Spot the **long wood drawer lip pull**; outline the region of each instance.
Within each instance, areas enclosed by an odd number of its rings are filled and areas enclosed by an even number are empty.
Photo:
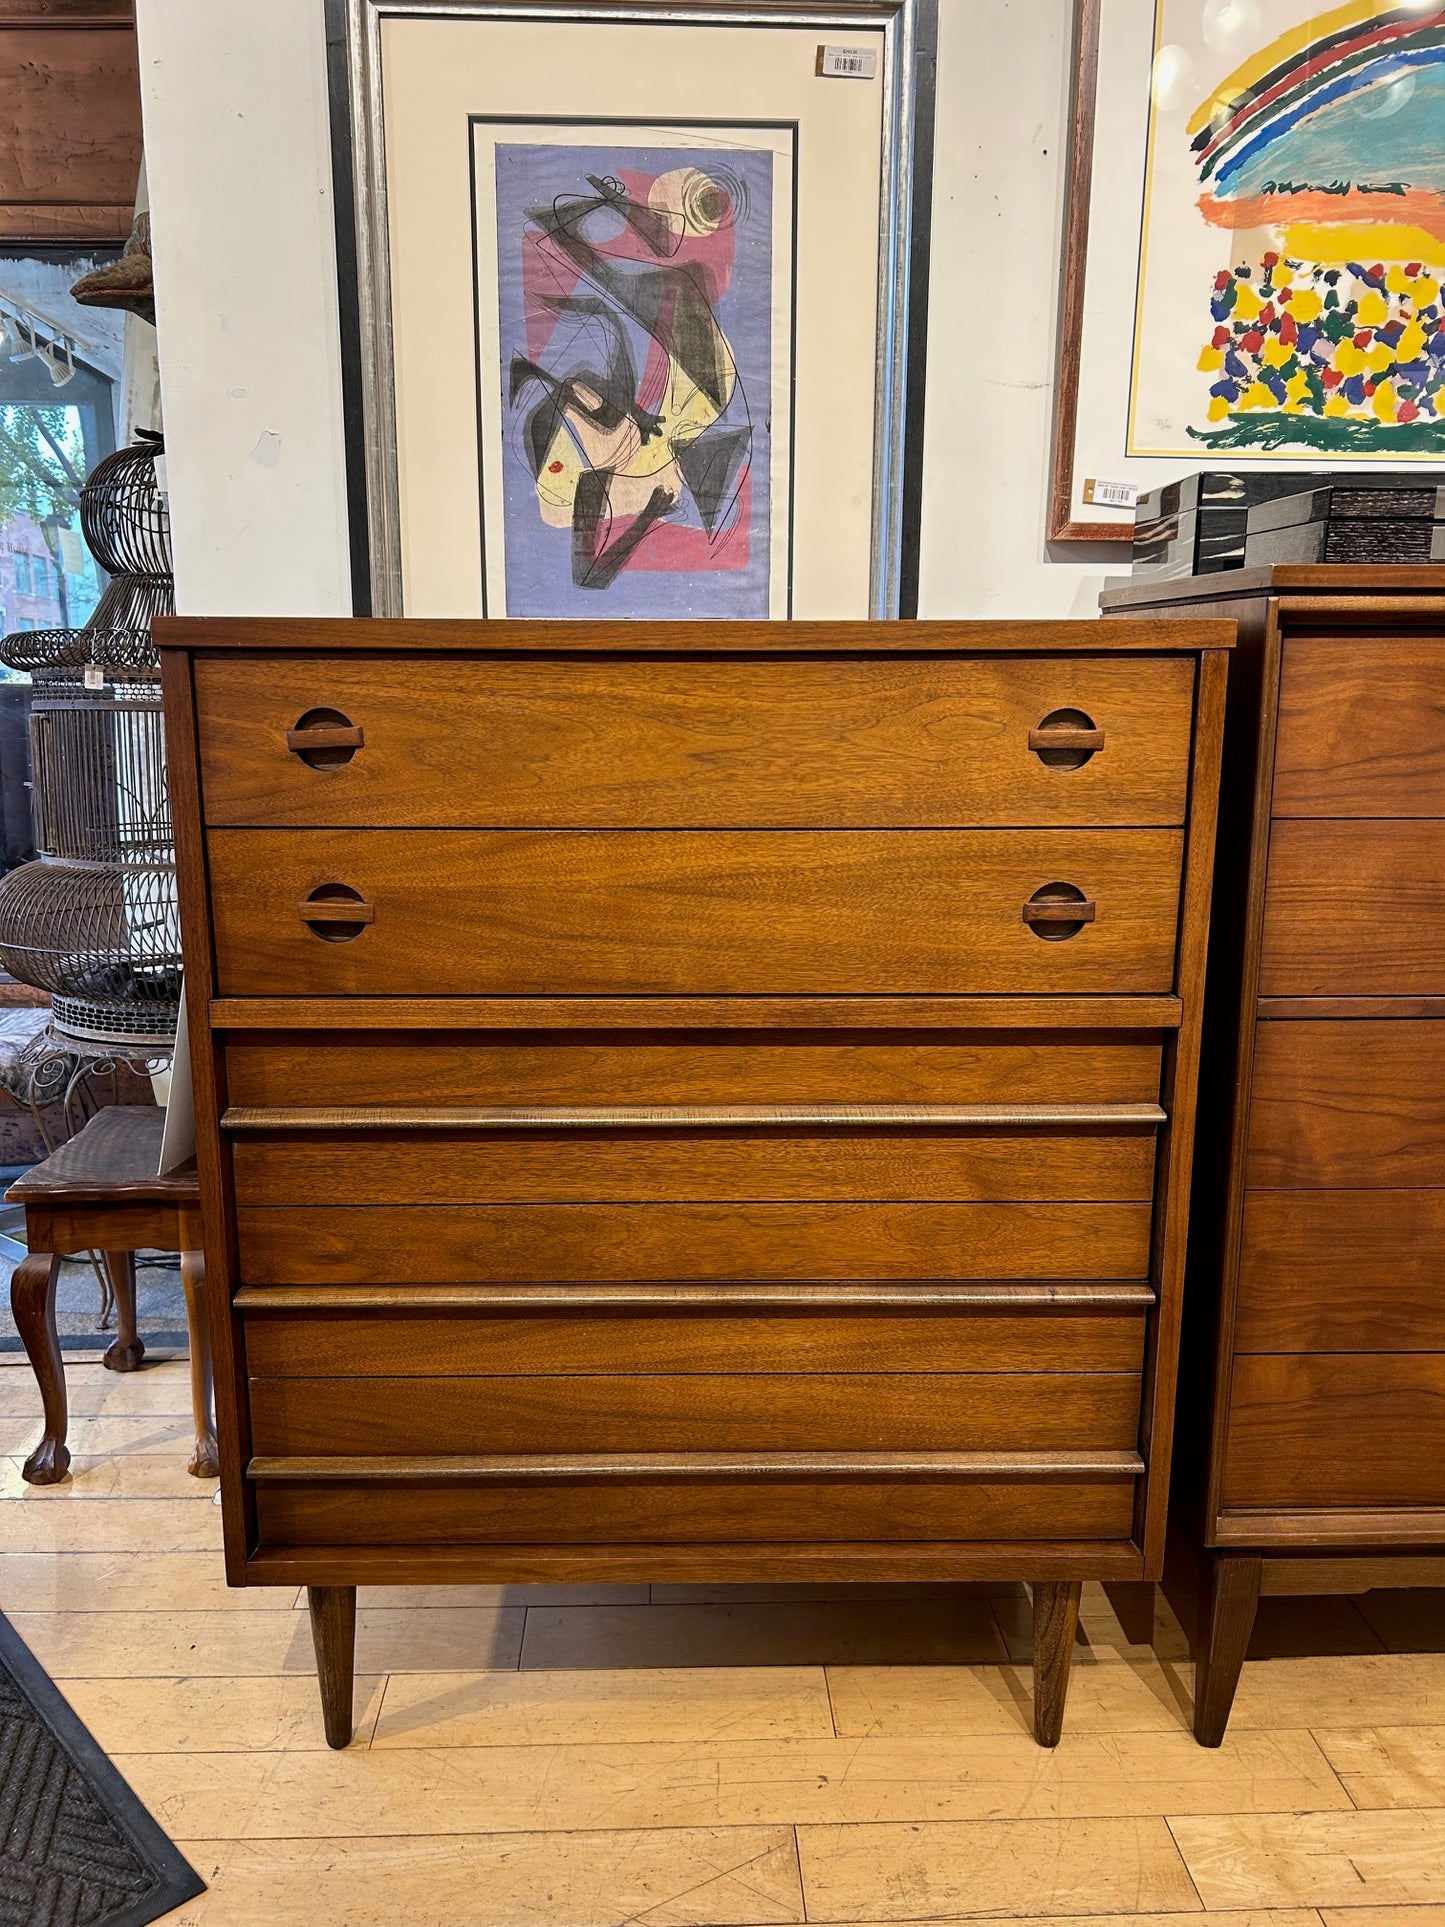
[[[357,749],[364,747],[364,729],[360,726],[319,725],[302,728],[288,728],[285,733],[287,751],[298,754],[311,751],[348,748]]]
[[[988,1105],[782,1105],[674,1106],[274,1107],[230,1106],[221,1117],[222,1128],[235,1133],[258,1131],[476,1130],[693,1129],[752,1127],[909,1128],[1012,1127],[1157,1126],[1167,1121],[1167,1113],[1156,1103]]]
[[[298,904],[298,915],[307,923],[328,922],[351,924],[370,924],[375,922],[375,907],[363,900],[342,898],[302,899]]]
[[[651,1316],[713,1308],[744,1315],[785,1310],[815,1311],[825,1309],[869,1315],[924,1310],[1033,1314],[1143,1312],[1158,1302],[1155,1288],[1144,1281],[986,1281],[920,1280],[902,1284],[855,1283],[824,1281],[750,1282],[681,1280],[543,1285],[295,1286],[240,1286],[231,1302],[246,1314],[285,1319],[314,1312],[361,1311],[374,1315],[427,1316],[450,1311],[541,1316],[640,1313]]]
[[[1029,751],[1056,750],[1101,751],[1105,746],[1105,731],[1097,728],[1054,727],[1029,729],[1028,738]]]
[[[1137,1479],[1146,1470],[1141,1456],[1131,1452],[764,1452],[750,1453],[570,1453],[511,1455],[253,1457],[247,1475],[256,1484],[299,1483],[598,1483],[624,1481],[810,1480],[851,1482],[1006,1481]]]
[[[1077,899],[1046,898],[1027,900],[1022,907],[1023,920],[1029,924],[1060,922],[1093,922],[1096,918],[1096,905],[1093,900]]]

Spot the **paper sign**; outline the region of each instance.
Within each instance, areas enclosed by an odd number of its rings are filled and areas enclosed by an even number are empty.
[[[58,531],[59,554],[63,572],[69,575],[81,575],[85,566],[85,550],[79,533],[74,529],[63,528]]]
[[[1083,484],[1082,497],[1085,504],[1130,508],[1135,506],[1140,492],[1139,485],[1130,482],[1099,480],[1088,477]]]
[[[877,75],[877,54],[875,49],[827,45],[818,47],[815,72],[822,77],[851,78],[872,80]]]

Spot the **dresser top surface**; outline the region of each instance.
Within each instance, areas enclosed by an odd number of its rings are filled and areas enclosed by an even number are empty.
[[[1111,621],[1106,624],[1095,618],[1064,620],[809,622],[706,621],[677,623],[338,618],[208,617],[157,617],[153,637],[162,650],[232,650],[394,654],[452,652],[509,655],[860,655],[1032,654],[1061,652],[1185,654],[1233,647],[1235,623],[1217,619]]]
[[[1356,565],[1329,563],[1274,564],[1184,577],[1112,578],[1100,596],[1100,606],[1108,612],[1121,609],[1140,610],[1184,602],[1195,605],[1207,600],[1232,601],[1254,596],[1302,596],[1349,599],[1384,596],[1445,597],[1445,564]]]

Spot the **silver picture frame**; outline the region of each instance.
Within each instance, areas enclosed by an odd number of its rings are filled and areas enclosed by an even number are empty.
[[[354,613],[381,616],[404,615],[384,123],[381,98],[381,33],[387,19],[449,18],[462,20],[805,27],[825,37],[864,27],[883,30],[883,110],[869,616],[885,618],[916,615],[937,22],[937,0],[593,0],[325,0],[332,138]]]

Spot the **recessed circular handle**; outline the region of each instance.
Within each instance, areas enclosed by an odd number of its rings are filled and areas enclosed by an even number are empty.
[[[375,921],[375,909],[356,890],[338,882],[321,885],[297,905],[298,915],[313,935],[325,941],[336,943],[351,941],[360,936],[367,925]]]
[[[1041,886],[1022,906],[1023,921],[1038,938],[1050,941],[1062,941],[1076,936],[1085,924],[1095,920],[1097,905],[1075,886],[1061,881]]]
[[[331,708],[314,708],[304,713],[286,733],[287,748],[311,768],[339,767],[347,764],[364,745],[364,732],[342,713]]]
[[[1105,747],[1105,734],[1084,711],[1070,708],[1062,708],[1051,712],[1028,734],[1028,747],[1048,768],[1075,769],[1082,766]]]

